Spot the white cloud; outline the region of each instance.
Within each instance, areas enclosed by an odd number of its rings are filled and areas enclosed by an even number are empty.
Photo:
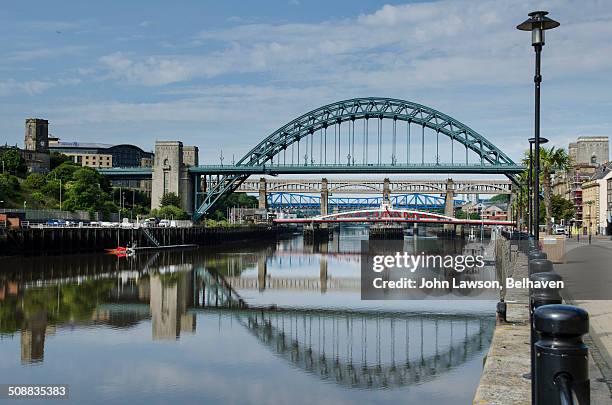
[[[302,113],[330,102],[359,96],[385,96],[401,98],[432,106],[468,124],[515,157],[519,157],[524,146],[518,140],[529,136],[532,126],[532,95],[533,55],[529,34],[516,30],[515,25],[527,17],[527,12],[539,7],[553,11],[552,17],[561,21],[561,27],[548,33],[544,51],[543,130],[549,138],[568,139],[583,132],[611,133],[612,127],[602,102],[609,100],[611,45],[604,40],[612,36],[612,10],[605,1],[584,1],[579,8],[569,0],[543,2],[450,0],[402,5],[386,5],[371,13],[310,23],[264,23],[239,17],[228,19],[226,28],[203,30],[184,40],[168,37],[157,50],[144,52],[137,50],[106,51],[95,67],[85,66],[77,70],[84,84],[101,78],[148,88],[141,89],[116,87],[119,102],[105,94],[96,100],[70,101],[45,109],[55,125],[83,139],[93,127],[96,133],[121,140],[127,129],[134,133],[134,143],[151,144],[154,138],[182,138],[188,143],[217,145],[214,152],[202,147],[202,155],[217,153],[220,146],[226,153],[242,154],[266,135]],[[33,92],[38,89],[8,81],[0,83],[0,93]],[[596,80],[600,85],[587,87]]]
[[[56,58],[69,55],[73,55],[81,52],[87,48],[83,46],[64,46],[60,47],[43,47],[33,48],[10,52],[3,57],[3,62],[26,62],[39,59]]]
[[[190,81],[196,78],[208,78],[232,74],[263,73],[283,82],[311,81],[326,82],[337,86],[339,77],[349,85],[368,83],[379,86],[381,77],[397,80],[398,75],[412,79],[401,84],[407,88],[449,85],[485,84],[490,85],[508,85],[523,79],[531,57],[528,35],[513,28],[533,6],[529,2],[493,1],[474,2],[467,1],[442,1],[393,6],[387,4],[374,13],[361,15],[351,18],[310,23],[259,24],[242,23],[226,29],[204,30],[197,35],[194,43],[201,44],[198,54],[191,53],[145,56],[114,53],[100,59],[114,78],[148,86]],[[567,27],[549,34],[555,45],[546,51],[547,64],[551,66],[550,75],[563,75],[607,69],[612,56],[612,46],[600,41],[612,34],[612,15],[603,2],[584,2],[578,12],[574,4],[568,0],[555,2],[556,18],[571,19]],[[598,43],[597,52],[590,52],[593,43]],[[383,79],[383,86],[398,86]]]
[[[15,94],[24,93],[28,95],[36,95],[41,93],[55,86],[53,82],[33,80],[20,82],[10,79],[11,80],[0,81],[0,96],[7,96]]]

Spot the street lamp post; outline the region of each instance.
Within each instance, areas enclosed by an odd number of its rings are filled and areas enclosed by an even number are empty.
[[[532,45],[536,54],[534,82],[535,86],[535,116],[534,120],[535,172],[539,174],[540,158],[539,160],[540,150],[540,89],[542,78],[540,73],[541,57],[542,48],[545,43],[545,30],[552,29],[558,27],[560,23],[547,17],[548,11],[535,11],[528,14],[529,18],[525,21],[517,26],[517,29],[532,32]],[[539,175],[536,174],[534,181],[534,209],[537,220],[535,228],[534,237],[537,243],[539,243],[539,200],[538,196],[539,192]]]
[[[529,155],[528,178],[527,192],[528,198],[528,232],[529,236],[533,236],[532,219],[533,210],[532,207],[532,198],[531,194],[532,186],[532,153],[533,145],[530,138],[529,147]]]
[[[589,221],[588,236],[588,240],[589,244],[591,244],[592,234],[592,224],[591,207],[593,203],[593,201],[592,200],[587,202],[588,207],[589,211]]]
[[[539,211],[536,212],[532,204],[534,201],[531,194],[534,190],[533,183],[533,145],[535,142],[535,138],[529,138],[528,140],[530,145],[529,158],[528,185],[528,195],[529,217],[529,235],[535,235],[534,229],[534,225],[537,223],[539,227]],[[540,136],[539,141],[540,145],[548,143],[548,139]],[[534,194],[539,201],[539,189]]]

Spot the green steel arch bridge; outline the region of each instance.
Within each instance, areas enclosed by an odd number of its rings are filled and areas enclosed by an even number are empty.
[[[194,181],[194,221],[207,214],[222,197],[234,191],[251,175],[318,174],[503,174],[516,183],[516,175],[524,170],[523,166],[515,163],[504,152],[483,136],[463,123],[430,107],[408,101],[388,98],[370,97],[345,100],[323,106],[306,113],[284,125],[266,137],[233,165],[195,165],[188,169]],[[104,174],[118,178],[150,178],[151,169],[141,168],[116,168],[100,170]]]

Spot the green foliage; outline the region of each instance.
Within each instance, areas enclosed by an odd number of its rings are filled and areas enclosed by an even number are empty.
[[[65,183],[72,179],[75,171],[82,167],[72,162],[64,162],[52,170],[47,174],[47,180],[56,179],[61,179]]]
[[[34,191],[31,195],[32,199],[38,203],[40,204],[44,204],[46,200],[45,196],[42,192],[38,191]]]
[[[151,215],[157,218],[164,219],[174,219],[176,220],[189,219],[189,215],[185,211],[178,207],[173,205],[168,205],[151,211]]]
[[[500,194],[492,197],[489,201],[494,204],[497,203],[508,203],[510,199],[510,196],[506,194]]]
[[[539,176],[544,196],[544,220],[542,220],[542,216],[540,211],[540,223],[544,222],[547,226],[547,233],[551,233],[552,229],[552,224],[551,217],[557,218],[553,213],[553,201],[551,179],[552,172],[563,170],[567,170],[571,164],[571,159],[567,153],[563,148],[558,148],[554,147],[548,148],[541,147],[539,163],[540,167]],[[529,152],[526,150],[523,162],[525,165],[529,165]],[[535,164],[533,169],[535,170]],[[562,210],[560,213],[563,214]]]
[[[162,207],[169,206],[173,206],[177,207],[181,206],[181,199],[176,193],[170,192],[172,193],[167,193],[162,196],[160,200],[160,204]]]
[[[79,166],[71,161],[63,161],[45,176],[33,172],[20,184],[17,178],[8,174],[0,176],[0,200],[5,200],[4,207],[22,207],[23,202],[27,201],[28,208],[59,208],[60,192],[60,185],[63,200],[62,209],[73,211],[77,210],[102,213],[102,218],[108,220],[111,214],[119,211],[118,206],[112,201],[119,201],[119,191],[112,188],[109,180],[92,168]],[[146,194],[136,190],[132,199],[132,190],[123,189],[126,210],[122,213],[124,217],[149,214],[150,201]],[[135,204],[132,208],[132,200]]]
[[[23,186],[33,191],[40,191],[44,188],[46,184],[46,180],[45,176],[39,173],[30,173],[27,177],[23,183]]]
[[[48,196],[54,199],[59,201],[60,193],[60,181],[55,179],[51,179],[47,178],[46,184],[42,187],[42,191]],[[62,183],[62,187],[63,189],[63,185]]]
[[[9,174],[0,174],[0,200],[4,201],[6,205],[8,200],[16,197],[20,189],[20,185],[17,177]]]
[[[67,162],[72,162],[71,157],[68,156],[57,152],[51,152],[50,155],[50,169],[52,170],[64,163]]]
[[[457,210],[455,215],[457,219],[468,219],[468,213],[462,210]],[[480,215],[478,213],[474,212],[469,214],[469,219],[480,219]]]
[[[138,215],[144,216],[149,214],[151,201],[148,195],[141,191],[129,188],[130,189],[124,188],[114,187],[111,192],[112,196],[112,200],[117,202],[116,205],[121,205],[120,202],[122,198],[123,200],[124,211],[128,214],[122,216],[127,217]]]
[[[63,285],[58,290],[58,287],[45,287],[26,290],[22,296],[16,297],[10,297],[0,305],[0,333],[14,333],[24,327],[23,323],[29,319],[44,314],[50,324],[59,324],[91,319],[91,314],[99,303],[109,296],[112,289],[116,286],[112,280],[88,280],[81,284]]]
[[[71,210],[100,211],[107,211],[110,207],[108,203],[110,196],[101,185],[106,184],[104,177],[95,170],[87,167],[80,167],[73,171],[73,175],[67,183],[66,186],[64,205],[66,209]],[[63,163],[58,169],[67,164]]]
[[[226,219],[226,215],[228,208],[233,207],[248,207],[250,208],[258,206],[258,200],[256,197],[247,195],[246,193],[233,193],[229,195],[220,199],[218,203],[215,206],[215,212],[209,218],[216,220],[221,220]]]
[[[226,219],[221,220],[207,219],[205,222],[205,226],[210,227],[231,227],[235,225],[230,224]]]
[[[561,219],[568,220],[573,218],[575,214],[575,208],[572,202],[558,195],[552,195],[552,215],[558,223]]]
[[[22,158],[17,148],[0,148],[0,171],[2,168],[2,164],[4,167],[4,172],[23,177],[27,171],[26,161]]]

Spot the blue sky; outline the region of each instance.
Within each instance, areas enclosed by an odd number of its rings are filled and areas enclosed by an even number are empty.
[[[456,118],[484,135],[517,160],[533,126],[533,55],[529,34],[514,29],[531,10],[545,8],[563,25],[548,34],[543,59],[543,135],[562,147],[579,135],[611,135],[612,123],[612,9],[606,1],[441,1],[410,3],[355,0],[349,1],[150,1],[58,2],[24,1],[3,3],[0,12],[0,143],[22,144],[25,117],[49,118],[51,133],[67,141],[130,142],[151,150],[155,139],[178,139],[200,147],[201,162],[217,163],[221,147],[225,156],[238,158],[268,134],[299,115],[324,104],[353,97],[380,96],[400,98],[428,105]]]

